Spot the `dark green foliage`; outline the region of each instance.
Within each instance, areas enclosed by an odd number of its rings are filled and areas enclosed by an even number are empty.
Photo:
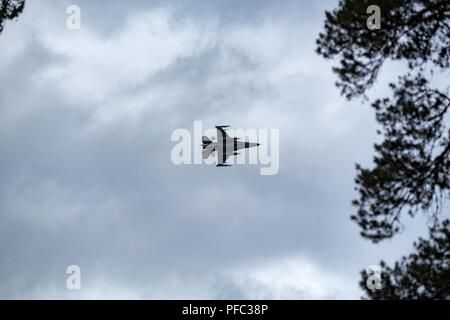
[[[0,34],[3,30],[4,26],[4,22],[7,20],[11,20],[17,18],[22,12],[24,8],[25,2],[25,0],[0,0]]]
[[[446,95],[435,89],[430,88],[426,79],[419,75],[415,77],[406,76],[402,78],[398,85],[393,85],[394,99],[378,99],[372,104],[376,111],[376,119],[383,127],[384,142],[375,145],[376,155],[374,159],[375,165],[374,169],[365,169],[357,165],[358,174],[356,181],[359,198],[353,202],[358,208],[357,214],[352,217],[360,225],[362,236],[377,241],[391,237],[397,232],[401,230],[400,215],[402,210],[406,210],[410,215],[414,215],[418,209],[431,211],[436,219],[443,199],[450,189],[450,147],[449,134],[444,117],[450,106],[450,98]]]
[[[381,290],[370,291],[366,283],[368,275],[364,270],[360,284],[370,299],[450,299],[450,224],[448,220],[440,222],[440,211],[450,194],[450,136],[448,111],[450,107],[449,80],[439,83],[439,88],[432,85],[432,74],[448,75],[450,64],[450,0],[341,0],[336,10],[326,13],[325,29],[317,41],[317,52],[326,58],[338,58],[340,63],[333,69],[339,78],[337,85],[346,98],[366,97],[365,93],[375,83],[379,71],[386,60],[400,60],[406,62],[409,69],[407,74],[399,78],[397,83],[390,83],[394,96],[375,100],[372,105],[376,113],[376,118],[381,127],[378,133],[384,138],[382,142],[375,145],[374,167],[370,169],[357,165],[356,189],[359,197],[352,202],[358,211],[352,217],[360,227],[362,236],[375,242],[390,238],[402,230],[401,215],[406,212],[413,217],[418,211],[429,212],[434,223],[430,230],[430,240],[419,239],[414,245],[415,252],[395,263],[394,267],[388,267],[382,260],[381,264],[383,281]],[[370,30],[367,26],[367,8],[371,5],[378,5],[381,9],[381,30]]]
[[[325,32],[320,34],[317,43],[317,52],[327,58],[340,58],[340,66],[333,70],[340,76],[337,84],[341,89],[343,94],[349,99],[363,94],[376,80],[378,72],[386,59],[401,60],[407,60],[411,68],[415,68],[429,61],[440,68],[448,68],[450,64],[450,1],[446,0],[340,0],[338,8],[331,12],[326,12]],[[381,30],[369,30],[366,25],[368,16],[367,9],[371,5],[378,5],[381,9]]]
[[[375,145],[375,168],[365,169],[358,165],[356,182],[359,198],[353,202],[359,211],[352,218],[360,225],[362,236],[375,242],[391,237],[401,230],[401,213],[405,211],[414,216],[418,209],[429,211],[437,219],[442,198],[449,195],[449,160],[450,150],[449,133],[445,121],[450,102],[448,92],[432,88],[424,74],[424,69],[433,69],[447,72],[450,65],[450,1],[446,0],[341,0],[336,10],[326,13],[325,31],[319,35],[317,52],[327,58],[340,58],[340,65],[334,69],[339,78],[337,85],[348,99],[364,95],[374,82],[381,67],[387,59],[406,61],[411,72],[400,78],[397,84],[391,84],[394,93],[393,98],[380,99],[372,103],[376,111],[376,118],[383,128],[380,132],[384,137],[384,142]],[[376,4],[381,8],[381,30],[370,30],[367,26],[367,6]]]
[[[421,239],[416,243],[414,243],[415,252],[395,263],[393,267],[387,266],[385,262],[381,261],[382,281],[381,289],[373,291],[367,288],[366,283],[368,275],[365,271],[361,272],[362,280],[361,278],[360,285],[370,299],[450,299],[450,223],[447,219],[437,228],[433,228],[430,232],[430,240]]]

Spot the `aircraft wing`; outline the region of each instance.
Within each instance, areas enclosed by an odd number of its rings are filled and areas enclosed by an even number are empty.
[[[217,154],[218,160],[217,164],[220,166],[224,166],[227,160],[230,156],[234,154],[234,151],[232,150],[227,150],[219,149],[221,150],[217,150]]]
[[[202,155],[203,159],[207,159],[215,150],[215,148],[214,144],[210,144],[205,147],[204,147],[202,151]]]
[[[228,135],[225,131],[224,127],[220,126],[216,126],[217,132],[217,142],[221,144],[233,143],[234,141],[234,139],[228,136]]]

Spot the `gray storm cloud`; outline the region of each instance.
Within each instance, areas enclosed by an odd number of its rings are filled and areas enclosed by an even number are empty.
[[[8,22],[0,40],[0,298],[11,298],[358,298],[358,272],[382,258],[390,260],[410,250],[411,239],[421,232],[420,221],[394,242],[375,246],[360,239],[357,229],[350,220],[355,162],[370,162],[376,127],[371,109],[356,102],[349,103],[339,96],[331,66],[314,53],[315,39],[321,28],[325,9],[335,7],[335,1],[320,2],[288,1],[282,4],[268,1],[181,1],[177,2],[119,1],[104,2],[80,1],[82,28],[77,31],[66,30],[66,7],[73,2],[28,1],[24,12],[17,22]],[[171,134],[175,128],[193,129],[194,120],[202,120],[205,129],[220,124],[229,124],[236,128],[274,128],[280,131],[280,162],[278,175],[260,176],[258,167],[175,166],[171,161]],[[82,291],[66,290],[66,266],[79,265],[82,271]]]

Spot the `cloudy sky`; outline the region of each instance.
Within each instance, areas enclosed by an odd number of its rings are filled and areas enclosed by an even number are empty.
[[[27,1],[25,11],[16,22],[7,22],[0,38],[0,298],[163,298],[174,299],[221,298],[347,299],[360,297],[359,271],[384,259],[390,262],[411,251],[414,238],[424,234],[425,217],[406,222],[406,231],[392,240],[376,245],[360,238],[358,228],[350,219],[354,190],[355,162],[370,166],[377,129],[372,109],[361,101],[346,102],[334,85],[333,63],[315,55],[315,40],[323,25],[324,11],[336,7],[337,1],[194,1]],[[235,128],[279,129],[280,162],[278,175],[260,176],[260,165],[237,165],[226,169],[207,165],[173,165],[171,133],[178,128],[192,130],[195,120],[202,120],[204,129],[227,123]],[[66,267],[75,264],[81,267],[81,291],[66,289]],[[81,30],[66,29],[67,8],[72,3],[81,7]],[[383,69],[372,95],[387,95],[386,83],[396,73],[396,65]]]

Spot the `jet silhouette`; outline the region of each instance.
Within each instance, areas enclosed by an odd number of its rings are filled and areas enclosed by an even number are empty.
[[[226,164],[227,159],[232,155],[240,155],[235,151],[242,149],[259,146],[259,143],[245,142],[237,141],[240,139],[236,137],[232,138],[224,131],[230,126],[216,126],[217,132],[217,142],[213,142],[206,136],[202,136],[203,159],[206,159],[216,150],[218,159],[217,163],[217,167],[222,167],[231,166]]]

